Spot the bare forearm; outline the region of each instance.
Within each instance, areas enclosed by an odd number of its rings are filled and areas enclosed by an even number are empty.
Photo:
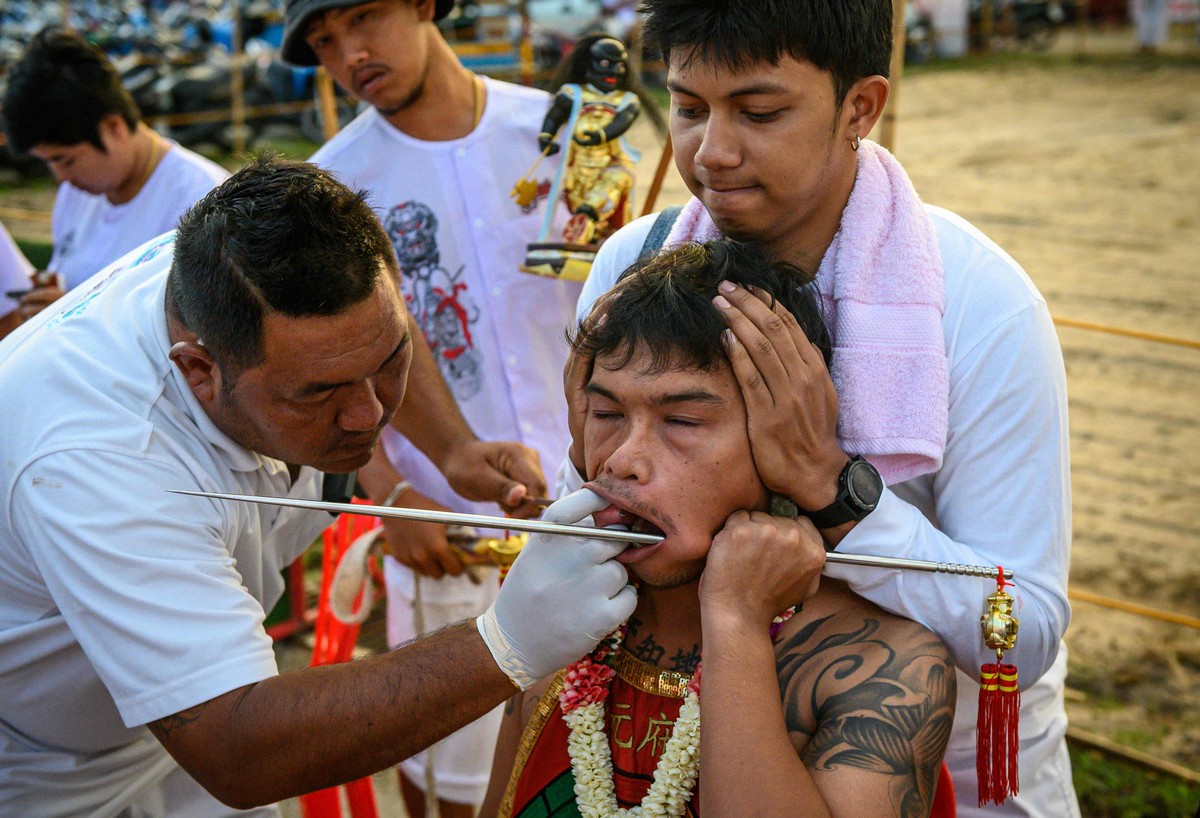
[[[16,329],[22,322],[22,316],[18,310],[14,310],[0,318],[0,339],[5,337]]]
[[[448,452],[457,444],[475,439],[475,435],[462,415],[435,361],[424,336],[419,331],[413,331],[413,357],[405,397],[390,425],[403,434],[434,463],[441,466]]]
[[[703,620],[704,659],[701,695],[702,731],[700,785],[700,802],[705,812],[712,815],[795,816],[827,816],[831,814],[810,774],[790,742],[782,710],[773,648],[767,631],[705,613]]]
[[[188,772],[222,801],[241,808],[268,803],[353,780],[396,764],[480,716],[513,694],[514,686],[497,667],[471,621],[447,629],[396,651],[351,663],[309,669],[272,678],[231,693],[151,726],[153,732]]]

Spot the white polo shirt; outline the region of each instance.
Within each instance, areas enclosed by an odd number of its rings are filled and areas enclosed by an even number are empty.
[[[318,498],[321,473],[304,467],[293,485],[285,464],[247,450],[223,434],[208,418],[169,359],[164,295],[173,237],[169,234],[137,249],[21,327],[0,345],[0,741],[0,815],[113,814],[176,767],[143,725],[277,673],[271,641],[262,627],[265,615],[284,592],[281,570],[298,556],[330,521],[328,514],[206,500],[166,493],[171,488]]]

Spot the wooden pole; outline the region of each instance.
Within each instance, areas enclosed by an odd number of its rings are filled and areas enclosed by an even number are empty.
[[[985,52],[990,51],[991,47],[991,43],[994,31],[994,13],[993,0],[983,0],[980,9],[980,15],[978,31],[979,43],[979,52]]]
[[[70,5],[69,0],[60,0],[60,13],[63,30],[71,31],[70,16]]]
[[[519,11],[521,22],[519,46],[519,77],[521,85],[532,86],[535,71],[531,28],[531,21],[528,10],[527,0],[520,0]]]
[[[890,66],[890,92],[880,125],[879,143],[890,151],[895,152],[900,87],[903,74],[906,42],[906,32],[905,19],[907,0],[893,0],[893,47]]]
[[[671,162],[673,150],[671,139],[668,135],[661,154],[641,215],[647,215],[652,212],[668,168]]]
[[[231,102],[232,144],[234,152],[241,153],[246,149],[246,125],[243,70],[244,56],[241,4],[240,0],[235,0],[232,6],[234,16],[231,70]]]
[[[1074,0],[1075,13],[1077,17],[1076,21],[1077,43],[1077,54],[1082,54],[1086,53],[1090,11],[1090,0]]]
[[[323,67],[318,67],[316,75],[316,83],[319,109],[324,136],[327,141],[337,134],[340,128],[336,96],[332,79]]]
[[[1200,783],[1200,773],[1173,762],[1157,758],[1136,749],[1124,746],[1104,737],[1071,725],[1067,727],[1066,738],[1070,741],[1089,748],[1095,749],[1156,772],[1172,776],[1195,785]]]

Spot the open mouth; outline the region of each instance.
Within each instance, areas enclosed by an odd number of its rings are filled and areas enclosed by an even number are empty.
[[[649,520],[615,505],[611,505],[607,508],[595,513],[593,519],[597,527],[662,536],[666,536],[665,532],[658,526]]]

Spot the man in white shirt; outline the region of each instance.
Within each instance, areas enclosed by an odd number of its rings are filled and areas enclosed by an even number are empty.
[[[159,135],[146,124],[113,65],[100,50],[75,34],[49,28],[37,35],[21,59],[9,70],[3,104],[5,131],[12,149],[44,160],[60,183],[52,214],[53,253],[47,271],[56,276],[21,299],[21,315],[29,318],[126,252],[173,228],[187,208],[229,175],[221,166]]]
[[[839,552],[892,555],[941,562],[1003,566],[1016,574],[1020,639],[1006,658],[1021,671],[1020,794],[1001,807],[979,808],[976,787],[976,722],[979,666],[996,658],[982,644],[978,625],[988,582],[912,572],[830,566],[826,572],[877,605],[927,626],[945,641],[960,672],[955,727],[945,759],[954,777],[959,815],[1078,816],[1065,743],[1064,683],[1067,657],[1060,641],[1070,618],[1066,592],[1070,537],[1070,504],[1065,377],[1061,355],[1045,301],[1016,262],[960,217],[919,203],[897,161],[878,146],[864,142],[887,100],[892,2],[695,4],[684,0],[647,0],[646,27],[667,58],[676,164],[694,197],[671,230],[681,238],[705,223],[717,234],[762,244],[774,257],[815,273],[835,347],[835,379],[789,332],[788,323],[742,289],[732,287],[717,299],[729,318],[731,358],[742,385],[758,470],[772,490],[790,497]],[[647,242],[656,218],[646,217],[617,232],[599,252],[579,305],[581,318],[639,254],[663,243],[662,233]],[[589,360],[576,359],[568,376],[574,446],[560,482],[578,486],[582,421]],[[869,448],[847,429],[848,418],[865,417],[884,427],[913,421],[930,436],[885,440],[894,448]],[[914,272],[928,279],[931,298],[906,290],[889,254],[855,236],[928,252],[914,257]],[[863,182],[867,164],[887,169],[890,199]],[[908,458],[886,486],[860,453],[879,463]],[[838,361],[852,361],[862,348],[871,365],[838,378]],[[927,345],[899,350],[889,344],[917,328]],[[940,366],[941,378],[911,379],[908,366]],[[852,331],[838,332],[849,314],[867,315]],[[865,379],[875,391],[846,392]],[[869,503],[851,488],[865,482]]]
[[[558,463],[570,440],[560,379],[568,350],[564,338],[582,285],[521,272],[526,250],[548,218],[555,234],[561,233],[567,211],[546,197],[560,158],[549,158],[538,165],[539,196],[522,207],[508,193],[539,159],[538,133],[552,99],[545,92],[475,75],[462,66],[434,23],[454,5],[448,0],[294,0],[287,4],[283,57],[296,65],[321,64],[339,84],[371,106],[310,158],[349,185],[365,189],[397,252],[405,301],[461,411],[475,431],[486,439],[518,440],[538,452],[543,463]],[[465,573],[461,553],[450,547],[445,525],[386,520],[389,645],[395,646],[461,618],[482,614],[498,591],[497,569],[475,566]],[[429,758],[441,815],[468,818],[485,795],[501,712],[497,711],[400,765],[400,782],[410,814],[423,815]],[[377,461],[358,475],[373,500],[409,507],[496,514],[495,505],[470,502],[453,491],[434,465],[407,438],[389,429]]]
[[[206,816],[234,814],[213,799],[245,809],[344,782],[392,765],[475,718],[584,651],[632,611],[636,597],[615,557],[624,545],[577,538],[533,537],[489,612],[402,649],[369,660],[279,676],[262,620],[283,592],[281,573],[333,519],[323,512],[224,502],[167,493],[171,488],[318,499],[328,487],[324,473],[348,472],[366,463],[406,391],[415,334],[396,285],[397,270],[389,240],[362,197],[311,165],[261,158],[235,174],[184,215],[179,228],[138,248],[14,332],[0,347],[0,771],[0,815]],[[457,414],[451,401],[433,414],[431,452],[458,492],[481,499],[496,497],[532,471],[520,446],[467,440],[441,419]],[[595,511],[595,503],[572,496],[546,510],[557,522],[576,523]],[[413,380],[407,402],[439,399],[426,383]],[[493,463],[510,464],[511,476],[499,473]]]

